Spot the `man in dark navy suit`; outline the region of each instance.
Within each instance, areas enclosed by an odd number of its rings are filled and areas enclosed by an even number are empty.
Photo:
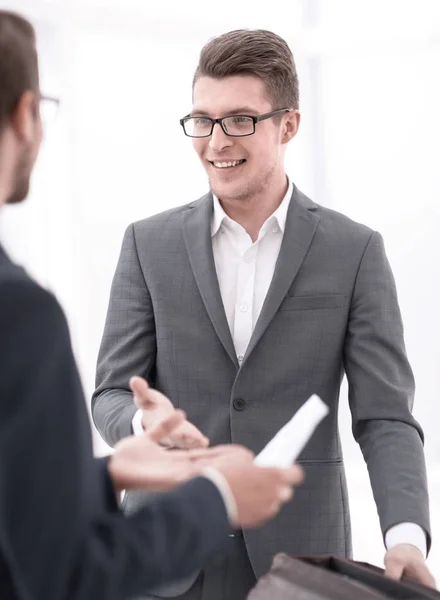
[[[72,350],[66,320],[56,299],[30,279],[22,269],[12,263],[0,245],[0,597],[9,600],[120,600],[198,570],[227,538],[230,527],[251,527],[270,519],[291,496],[293,486],[301,481],[301,469],[262,469],[253,464],[251,452],[239,447],[206,449],[207,440],[199,433],[197,448],[170,452],[156,442],[177,431],[194,439],[194,430],[179,410],[147,435],[122,439],[111,458],[93,459],[89,422]],[[40,95],[35,35],[29,23],[17,15],[0,10],[0,205],[23,201],[28,194],[30,178],[42,137],[40,103],[49,100]],[[124,518],[117,505],[118,489],[173,490],[156,496],[141,511]],[[159,393],[149,389],[145,381],[134,377],[130,384],[140,408],[156,403]]]

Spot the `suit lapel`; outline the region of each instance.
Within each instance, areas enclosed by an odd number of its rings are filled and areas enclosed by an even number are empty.
[[[271,284],[244,358],[243,364],[256,346],[275,315],[287,292],[294,280],[305,258],[316,231],[320,218],[316,213],[317,206],[305,196],[294,186],[293,192],[287,216],[283,240]]]
[[[238,367],[238,363],[221,296],[213,255],[211,233],[211,222],[213,207],[212,194],[208,194],[198,201],[190,205],[183,215],[183,226],[185,242],[190,262],[199,291],[209,316],[217,335],[234,364]]]

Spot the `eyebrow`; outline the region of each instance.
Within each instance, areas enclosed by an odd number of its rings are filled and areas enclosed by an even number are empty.
[[[224,116],[240,115],[256,115],[260,113],[256,109],[249,106],[244,106],[237,109],[234,109],[229,111],[225,111]],[[197,109],[193,109],[190,114],[191,116],[195,115],[206,116],[211,116],[207,111]]]

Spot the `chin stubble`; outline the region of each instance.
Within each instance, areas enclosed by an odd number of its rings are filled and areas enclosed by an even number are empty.
[[[257,180],[251,182],[240,187],[236,194],[226,196],[216,189],[210,177],[208,178],[209,186],[211,193],[217,197],[225,200],[246,201],[254,197],[254,196],[263,194],[270,185],[271,179],[276,167],[269,169],[267,173]]]

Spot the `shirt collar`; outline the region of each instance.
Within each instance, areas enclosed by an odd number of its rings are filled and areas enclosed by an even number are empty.
[[[282,233],[284,233],[287,217],[289,207],[293,191],[293,183],[288,177],[288,189],[282,201],[278,207],[275,211],[271,216],[270,219],[276,219],[279,227]]]
[[[284,233],[288,210],[293,190],[293,182],[288,178],[289,186],[288,184],[288,189],[281,203],[271,216],[267,219],[266,223],[275,219],[282,233]],[[211,237],[215,236],[224,222],[234,223],[234,221],[227,215],[222,207],[218,198],[213,194],[213,213],[211,223]]]
[[[217,196],[213,195],[213,212],[211,224],[211,237],[214,237],[218,232],[224,221],[230,219],[223,209]]]

